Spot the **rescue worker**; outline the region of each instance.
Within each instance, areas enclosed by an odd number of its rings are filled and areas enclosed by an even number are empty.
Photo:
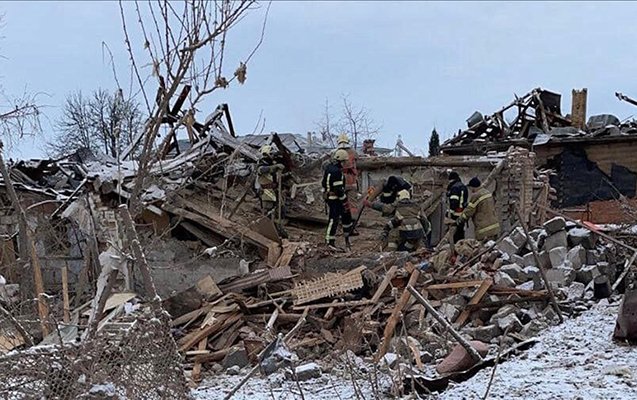
[[[449,203],[449,207],[447,212],[447,216],[456,223],[456,229],[453,238],[454,243],[456,243],[460,240],[464,239],[465,235],[464,228],[464,224],[459,224],[458,219],[466,207],[468,202],[469,197],[467,188],[461,180],[459,174],[453,170],[449,175],[449,183],[447,189],[447,196]]]
[[[281,172],[286,168],[282,164],[276,163],[272,155],[272,147],[267,144],[260,148],[261,157],[257,164],[257,175],[256,186],[262,209],[264,215],[268,216],[275,221],[275,215],[278,205],[278,180],[281,176]]]
[[[335,245],[336,236],[339,220],[341,221],[343,227],[343,231],[346,241],[346,245],[349,245],[349,237],[353,222],[350,210],[346,207],[347,203],[347,198],[345,190],[345,177],[343,171],[343,163],[348,162],[348,152],[344,149],[337,149],[333,154],[331,163],[326,166],[321,184],[324,191],[325,199],[329,209],[329,220],[326,233],[326,241],[329,247],[333,250],[338,250]]]
[[[380,195],[380,199],[383,204],[393,204],[396,200],[398,192],[402,190],[408,190],[411,194],[412,185],[400,176],[395,176],[391,175],[393,176],[389,176],[383,185],[381,194]]]
[[[472,218],[475,229],[475,236],[477,240],[482,241],[499,238],[500,232],[500,227],[495,210],[495,203],[492,194],[486,188],[482,187],[481,182],[476,176],[469,181],[468,185],[471,195],[467,206],[460,216],[457,220],[458,225],[463,225]]]
[[[388,244],[384,248],[389,251],[406,251],[413,252],[419,248],[423,240],[430,231],[430,223],[424,215],[419,204],[411,200],[411,196],[408,190],[403,189],[397,193],[397,202],[395,203],[393,215],[384,228],[381,238],[383,242]]]
[[[336,151],[341,150],[345,150],[347,154],[347,159],[342,163],[344,178],[344,185],[347,198],[346,208],[348,209],[351,215],[356,215],[358,212],[357,200],[358,184],[358,172],[356,164],[357,160],[357,153],[351,146],[349,136],[343,133],[337,138],[338,147]],[[352,235],[356,235],[358,234],[352,231]]]

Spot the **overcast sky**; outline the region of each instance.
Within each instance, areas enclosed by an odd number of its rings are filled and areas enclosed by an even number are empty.
[[[264,43],[249,65],[247,84],[212,93],[206,104],[212,109],[217,103],[228,102],[238,132],[251,134],[262,111],[266,119],[265,131],[304,133],[315,129],[327,97],[337,110],[341,94],[349,94],[353,103],[367,107],[373,119],[383,126],[378,142],[391,147],[400,133],[408,147],[424,152],[433,126],[446,138],[465,126],[465,119],[475,110],[490,114],[513,98],[539,86],[562,93],[562,114],[569,113],[571,88],[589,88],[588,114],[612,113],[623,119],[637,113],[637,108],[615,99],[615,90],[637,97],[637,55],[633,47],[637,40],[637,31],[634,27],[637,4],[601,2],[529,3],[429,2],[273,2],[270,12]],[[51,134],[65,96],[74,89],[89,92],[97,87],[115,89],[111,66],[101,44],[106,43],[112,51],[120,79],[129,80],[128,58],[124,46],[118,4],[114,2],[1,2],[0,13],[4,14],[4,25],[0,30],[0,86],[11,95],[25,90],[47,93],[40,98],[46,104],[45,137],[21,143],[12,155],[23,158],[44,156],[41,144]],[[249,52],[258,39],[265,6],[245,19],[230,36],[231,57],[236,64]]]

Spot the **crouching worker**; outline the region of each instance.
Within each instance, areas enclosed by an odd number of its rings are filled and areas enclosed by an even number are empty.
[[[495,203],[492,194],[485,188],[481,184],[480,178],[474,177],[469,182],[468,186],[470,193],[470,198],[467,206],[455,222],[462,227],[471,218],[475,228],[475,234],[476,240],[483,241],[499,238],[500,233],[500,227],[495,210]]]
[[[408,190],[402,190],[398,192],[397,199],[394,208],[393,216],[385,226],[382,235],[382,240],[385,245],[384,249],[390,251],[407,251],[412,252],[418,249],[430,231],[430,223],[422,212],[420,205],[411,200],[411,196]]]

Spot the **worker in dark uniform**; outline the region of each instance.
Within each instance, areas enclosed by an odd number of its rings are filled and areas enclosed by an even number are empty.
[[[397,201],[394,206],[394,211],[392,217],[385,226],[382,235],[382,241],[387,244],[384,248],[389,251],[407,251],[411,252],[418,249],[431,229],[429,221],[425,217],[419,204],[411,200],[411,196],[408,190],[404,189],[398,192]]]
[[[464,228],[464,223],[458,223],[457,221],[466,207],[468,203],[469,196],[467,187],[462,182],[458,173],[452,170],[449,175],[449,183],[447,189],[448,206],[447,216],[456,223],[456,229],[453,238],[454,244],[460,240],[464,239],[465,235]]]
[[[380,201],[384,204],[393,204],[396,200],[398,192],[402,190],[408,190],[411,194],[412,185],[400,176],[395,176],[391,175],[393,176],[389,176],[383,185],[381,194],[380,195]]]
[[[347,196],[345,190],[345,186],[343,170],[343,163],[347,161],[349,156],[345,149],[338,149],[333,154],[331,163],[326,166],[321,184],[324,191],[325,199],[329,209],[329,219],[326,234],[326,241],[329,247],[334,250],[338,250],[335,245],[336,236],[339,220],[341,221],[343,228],[343,232],[346,239],[346,245],[349,241],[350,231],[353,225],[352,216],[347,204]]]
[[[261,157],[257,164],[257,173],[256,188],[260,201],[263,214],[270,217],[274,221],[279,199],[278,198],[278,181],[284,168],[282,164],[276,163],[272,156],[272,147],[269,145],[265,145],[260,148]]]
[[[483,187],[479,178],[475,177],[469,181],[468,185],[471,195],[467,206],[463,212],[457,220],[457,225],[463,225],[470,219],[472,219],[475,227],[475,236],[478,241],[495,240],[500,236],[500,227],[495,209],[495,203],[491,192]]]

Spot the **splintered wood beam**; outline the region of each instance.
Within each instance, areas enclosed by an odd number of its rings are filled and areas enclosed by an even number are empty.
[[[390,342],[400,318],[400,316],[404,308],[407,304],[411,296],[411,292],[405,289],[387,321],[384,331],[382,343],[375,357],[375,361],[378,362],[387,352],[389,348]],[[408,287],[415,285],[420,275],[420,270],[414,269],[410,276],[407,286]]]
[[[36,296],[38,300],[38,310],[43,337],[46,337],[50,332],[47,325],[49,314],[49,309],[44,297],[45,295],[42,273],[40,264],[32,238],[28,238],[31,248],[31,264],[33,268],[34,280]]]
[[[69,300],[68,277],[68,269],[67,265],[62,267],[62,279],[63,301],[63,321],[68,324],[70,320],[70,305]]]
[[[482,299],[494,282],[490,279],[486,279],[481,282],[480,286],[468,304],[468,306],[478,304]],[[473,310],[469,308],[465,308],[461,313],[455,322],[455,326],[459,328],[464,324],[470,315]]]
[[[447,283],[437,284],[430,285],[425,287],[428,290],[432,290],[437,289],[435,290],[450,289],[455,289],[479,286],[485,281],[481,280],[472,280],[470,281],[463,281]]]
[[[380,299],[382,295],[390,284],[396,273],[399,266],[393,265],[386,274],[383,280],[377,289],[371,300],[371,303],[377,303]]]

